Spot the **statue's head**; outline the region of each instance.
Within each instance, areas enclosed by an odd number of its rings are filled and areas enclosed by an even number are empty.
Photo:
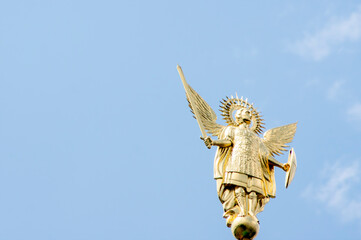
[[[235,114],[235,119],[238,124],[241,124],[243,122],[247,124],[250,124],[251,122],[251,115],[250,111],[246,108],[242,108],[238,110],[237,110]]]
[[[249,129],[257,134],[261,134],[263,131],[262,129],[264,124],[264,120],[261,117],[259,112],[254,108],[253,103],[252,104],[248,102],[248,99],[239,98],[237,97],[235,98],[231,96],[231,98],[227,97],[221,101],[221,105],[220,105],[223,118],[229,126],[237,126],[241,125],[249,127]]]

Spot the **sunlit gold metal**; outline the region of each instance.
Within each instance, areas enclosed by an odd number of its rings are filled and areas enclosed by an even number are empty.
[[[286,171],[286,179],[285,183],[286,189],[293,180],[297,165],[296,157],[293,147],[289,152],[288,162],[284,164],[277,161],[274,157],[281,154],[289,146],[285,145],[292,141],[296,131],[296,123],[291,124],[271,129],[264,133],[263,138],[259,136],[263,131],[264,121],[257,110],[245,99],[232,96],[221,101],[220,112],[228,126],[224,126],[216,123],[217,116],[210,106],[205,101],[186,81],[180,66],[178,64],[177,68],[181,78],[191,110],[198,123],[202,133],[202,139],[207,147],[218,146],[214,161],[214,177],[217,183],[217,190],[218,196],[223,206],[224,212],[223,216],[226,220],[227,226],[231,228],[233,235],[238,239],[254,239],[259,229],[259,222],[256,215],[262,211],[271,198],[276,197],[276,187],[274,173],[274,167],[278,167]],[[215,140],[206,135],[206,131],[218,139]]]
[[[178,65],[177,64],[177,69],[181,78],[182,82],[186,92],[187,98],[191,107],[193,105],[197,105],[196,104],[197,99],[192,99],[197,95],[193,94],[192,95],[192,90],[194,91],[187,83],[184,76],[183,72],[180,66]],[[198,108],[190,108],[192,109],[199,126],[202,133],[203,138],[207,137],[206,133],[203,126],[201,118],[198,111]]]

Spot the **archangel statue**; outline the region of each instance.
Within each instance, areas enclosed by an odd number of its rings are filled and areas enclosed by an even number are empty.
[[[274,128],[266,131],[262,139],[259,135],[263,132],[264,122],[259,113],[246,99],[235,97],[226,98],[221,101],[220,110],[227,127],[216,123],[217,116],[213,110],[193,88],[186,82],[181,67],[177,66],[180,75],[185,89],[190,108],[200,127],[202,134],[201,138],[207,147],[217,146],[214,162],[214,177],[216,181],[218,197],[223,206],[224,212],[223,216],[226,220],[227,226],[231,228],[233,235],[238,239],[252,239],[257,235],[259,228],[259,222],[256,215],[262,211],[271,198],[275,198],[276,190],[274,171],[275,167],[279,167],[286,172],[286,189],[293,178],[297,166],[295,153],[292,148],[289,152],[288,162],[284,164],[280,163],[274,157],[281,154],[289,146],[285,145],[292,141],[296,130],[296,123]],[[218,139],[215,140],[206,135],[206,131]]]

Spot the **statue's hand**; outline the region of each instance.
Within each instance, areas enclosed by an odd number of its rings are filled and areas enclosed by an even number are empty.
[[[211,138],[207,136],[206,138],[202,137],[200,137],[204,142],[207,148],[210,149],[212,145],[213,142]]]
[[[283,165],[283,170],[287,172],[290,168],[290,165],[287,163]]]

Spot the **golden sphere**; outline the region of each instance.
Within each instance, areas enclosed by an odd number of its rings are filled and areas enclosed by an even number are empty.
[[[259,231],[259,224],[257,218],[251,216],[247,216],[243,217],[239,216],[232,222],[231,229],[232,233],[236,239],[241,240],[251,240],[255,238]]]

